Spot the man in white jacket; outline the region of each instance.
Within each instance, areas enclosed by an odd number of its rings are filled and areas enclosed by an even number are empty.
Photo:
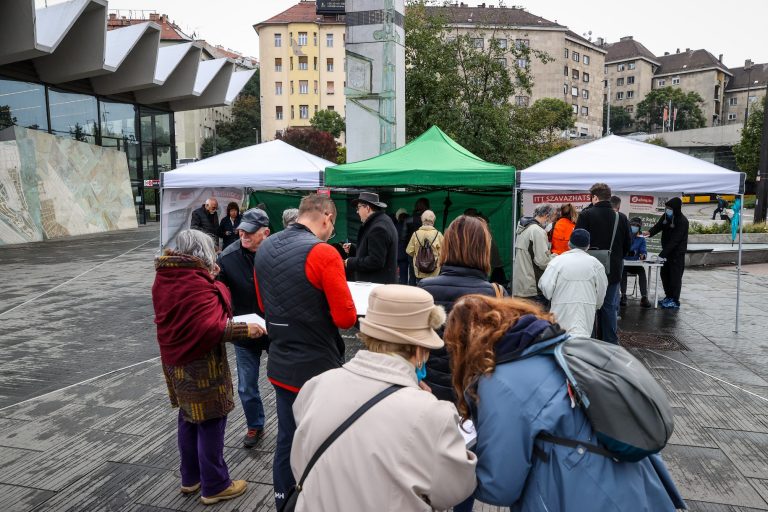
[[[570,250],[553,259],[547,267],[539,282],[539,287],[544,296],[551,301],[551,310],[560,326],[573,336],[591,337],[596,311],[602,306],[605,296],[608,283],[603,265],[595,258],[586,252],[590,245],[590,233],[583,229],[575,229],[571,235],[569,243]]]

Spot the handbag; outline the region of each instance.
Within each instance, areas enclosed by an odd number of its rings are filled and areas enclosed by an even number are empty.
[[[345,431],[358,419],[366,412],[376,404],[388,396],[402,388],[404,386],[393,384],[370,399],[362,405],[335,430],[330,435],[320,446],[313,455],[309,461],[298,483],[289,491],[283,504],[280,508],[278,512],[294,512],[299,495],[302,491],[303,485],[310,471],[321,456],[340,435]]]
[[[619,214],[615,211],[615,220],[610,244],[608,250],[596,249],[590,249],[586,252],[598,260],[603,266],[607,275],[610,275],[611,259],[611,254],[619,219]]]

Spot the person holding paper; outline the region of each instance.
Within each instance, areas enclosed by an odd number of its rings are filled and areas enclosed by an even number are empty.
[[[344,261],[345,267],[354,274],[356,281],[389,284],[397,282],[397,255],[398,233],[393,221],[384,211],[387,207],[386,203],[380,202],[378,194],[369,192],[363,192],[352,203],[360,218],[362,225],[358,233],[358,242],[356,255],[347,257]],[[345,243],[342,248],[348,256],[351,250],[351,244]]]
[[[257,302],[254,278],[254,256],[260,245],[270,235],[268,215],[258,207],[245,211],[237,228],[239,240],[229,245],[219,256],[218,263],[221,270],[217,278],[228,287],[232,295],[232,306],[236,316],[254,313],[264,315]],[[253,448],[264,435],[265,414],[258,384],[261,352],[268,347],[268,338],[265,336],[256,342],[235,343],[235,349],[238,373],[238,393],[245,414],[247,429],[242,441],[245,448]]]
[[[201,500],[205,505],[238,497],[248,488],[245,480],[232,481],[223,457],[224,437],[227,415],[234,407],[232,381],[224,342],[257,338],[265,333],[259,325],[233,322],[229,290],[214,278],[218,269],[213,241],[207,234],[197,230],[184,230],[177,235],[177,249],[167,251],[155,260],[156,273],[152,294],[162,366],[172,407],[179,408],[177,437],[180,456],[181,494],[193,494],[201,490]]]
[[[258,300],[264,311],[271,343],[267,367],[267,375],[275,390],[278,429],[273,466],[273,475],[276,509],[280,509],[287,493],[295,483],[290,464],[290,453],[296,426],[292,409],[297,394],[305,383],[314,376],[342,365],[346,349],[338,328],[348,329],[356,323],[356,309],[348,286],[341,256],[334,248],[326,243],[333,233],[337,213],[335,205],[329,196],[310,194],[301,200],[297,222],[265,240],[256,254],[255,261]]]

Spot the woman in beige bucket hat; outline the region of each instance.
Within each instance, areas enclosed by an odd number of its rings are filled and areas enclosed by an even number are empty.
[[[342,368],[328,371],[312,379],[301,389],[293,408],[297,426],[291,454],[291,464],[295,478],[299,481],[311,457],[332,432],[368,400],[392,385],[403,387],[373,406],[345,431],[322,455],[306,476],[295,510],[330,511],[356,511],[367,510],[404,512],[447,509],[464,500],[475,488],[475,455],[467,450],[458,428],[458,415],[454,405],[437,399],[419,386],[430,349],[443,347],[443,342],[435,331],[446,321],[443,307],[435,306],[431,295],[422,289],[401,285],[386,285],[375,288],[370,294],[367,316],[360,320],[360,337],[368,350],[361,350]]]

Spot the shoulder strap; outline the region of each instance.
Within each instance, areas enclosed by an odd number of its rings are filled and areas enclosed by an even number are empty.
[[[609,252],[612,251],[613,244],[615,239],[615,235],[616,235],[619,218],[620,217],[618,212],[615,212],[615,216],[616,214],[613,230],[611,241],[610,245],[608,249]]]
[[[304,482],[310,471],[318,460],[331,444],[358,419],[366,412],[383,399],[402,388],[402,385],[393,384],[376,395],[363,404],[334,431],[320,446],[313,455],[303,473],[300,480],[297,485],[297,491],[301,491]]]
[[[578,440],[560,437],[549,434],[550,433],[541,432],[535,438],[539,440],[572,448],[576,448],[581,447],[587,451],[603,456],[616,461],[615,456],[609,451],[598,445],[583,442]],[[548,462],[546,454],[542,451],[538,451],[534,446],[534,453],[544,462]]]

